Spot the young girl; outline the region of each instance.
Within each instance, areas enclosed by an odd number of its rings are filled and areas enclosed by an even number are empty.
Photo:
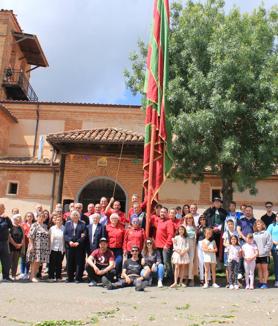
[[[178,229],[177,234],[173,240],[173,249],[172,262],[175,266],[174,279],[174,283],[169,287],[173,288],[177,286],[178,285],[178,281],[182,282],[185,272],[185,268],[189,263],[189,257],[188,253],[189,249],[189,243],[185,226],[181,225]]]
[[[227,252],[228,256],[227,258],[228,268],[229,288],[232,289],[239,289],[238,281],[238,277],[239,263],[241,255],[241,249],[238,242],[238,238],[236,235],[232,235],[230,239],[230,244],[227,248]]]
[[[259,283],[259,288],[264,289],[268,288],[267,283],[269,274],[268,269],[269,259],[270,253],[272,246],[272,238],[270,234],[266,231],[265,223],[261,220],[257,220],[254,225],[254,240],[258,248],[258,255],[256,259],[256,262],[258,271]]]
[[[193,216],[191,213],[186,215],[184,219],[184,223],[186,228],[186,232],[188,237],[189,247],[189,251],[188,253],[189,257],[188,276],[188,285],[190,286],[194,286],[194,277],[193,272],[194,262],[196,247],[196,229]]]
[[[253,290],[254,288],[254,274],[256,263],[256,258],[258,254],[258,250],[256,245],[254,244],[253,239],[253,234],[249,233],[246,237],[246,242],[242,247],[242,252],[244,260],[245,277],[246,287],[247,291],[249,289]]]
[[[235,225],[233,220],[231,219],[226,221],[226,230],[223,234],[222,239],[223,237],[224,253],[224,265],[226,268],[226,278],[227,286],[225,287],[230,287],[229,277],[228,268],[228,247],[229,247],[231,243],[230,241],[232,236],[234,235],[238,236],[238,234],[236,230],[235,229]]]
[[[207,228],[205,231],[205,238],[202,242],[202,247],[204,255],[205,271],[205,283],[203,287],[204,289],[208,288],[209,284],[208,285],[208,280],[210,272],[211,270],[212,275],[213,285],[211,285],[215,288],[219,288],[219,286],[216,282],[216,253],[218,250],[216,245],[215,240],[212,240],[213,232],[212,228]]]
[[[204,284],[204,256],[202,248],[202,242],[205,238],[206,221],[206,217],[203,215],[202,214],[199,218],[198,222],[197,233],[197,241],[198,255],[199,275],[200,282],[200,286],[203,286]]]

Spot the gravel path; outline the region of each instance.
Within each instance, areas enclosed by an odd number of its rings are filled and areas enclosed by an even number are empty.
[[[186,325],[190,326],[213,325],[248,325],[257,326],[278,325],[278,289],[248,291],[244,290],[229,290],[224,288],[216,289],[187,288],[171,289],[167,288],[159,289],[155,287],[147,288],[145,292],[135,292],[134,287],[111,291],[101,288],[90,288],[85,284],[67,284],[63,283],[53,284],[41,282],[37,284],[25,283],[8,284],[4,283],[0,284],[0,325],[6,326],[13,325],[33,325],[40,320],[42,326],[57,325],[160,325]],[[47,322],[54,319],[53,323]]]

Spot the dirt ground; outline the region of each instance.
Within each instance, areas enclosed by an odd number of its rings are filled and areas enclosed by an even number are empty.
[[[143,292],[135,292],[134,288],[128,288],[111,291],[98,287],[90,288],[85,284],[48,283],[42,282],[37,284],[16,282],[18,283],[0,283],[0,325],[6,326],[13,325],[33,325],[40,321],[39,326],[50,326],[59,325],[63,326],[78,325],[184,325],[192,326],[207,325],[248,325],[257,326],[278,325],[278,289],[258,290],[253,291],[221,289],[183,288],[173,289],[165,288],[159,289],[155,287],[148,288]]]

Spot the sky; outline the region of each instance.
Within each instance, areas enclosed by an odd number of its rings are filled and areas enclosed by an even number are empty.
[[[38,68],[32,72],[31,84],[38,96],[40,101],[50,101],[117,104],[140,104],[140,96],[133,96],[126,88],[123,75],[124,68],[130,68],[129,54],[137,48],[137,42],[140,38],[147,43],[151,24],[153,0],[54,0],[1,0],[0,9],[12,9],[17,16],[19,22],[24,32],[37,35],[49,63],[49,68]],[[230,10],[234,5],[238,6],[242,12],[251,11],[263,2],[260,0],[226,0],[226,11]],[[277,0],[265,0],[264,4],[267,9],[278,2]]]

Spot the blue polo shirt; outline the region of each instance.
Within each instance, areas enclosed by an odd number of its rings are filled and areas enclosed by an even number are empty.
[[[238,220],[238,225],[241,229],[242,234],[246,237],[249,233],[253,234],[254,233],[253,226],[256,220],[253,216],[251,219],[245,218],[247,217],[243,217]]]
[[[268,226],[267,231],[271,234],[272,238],[273,241],[278,242],[278,223],[276,222],[277,223],[272,223]]]

